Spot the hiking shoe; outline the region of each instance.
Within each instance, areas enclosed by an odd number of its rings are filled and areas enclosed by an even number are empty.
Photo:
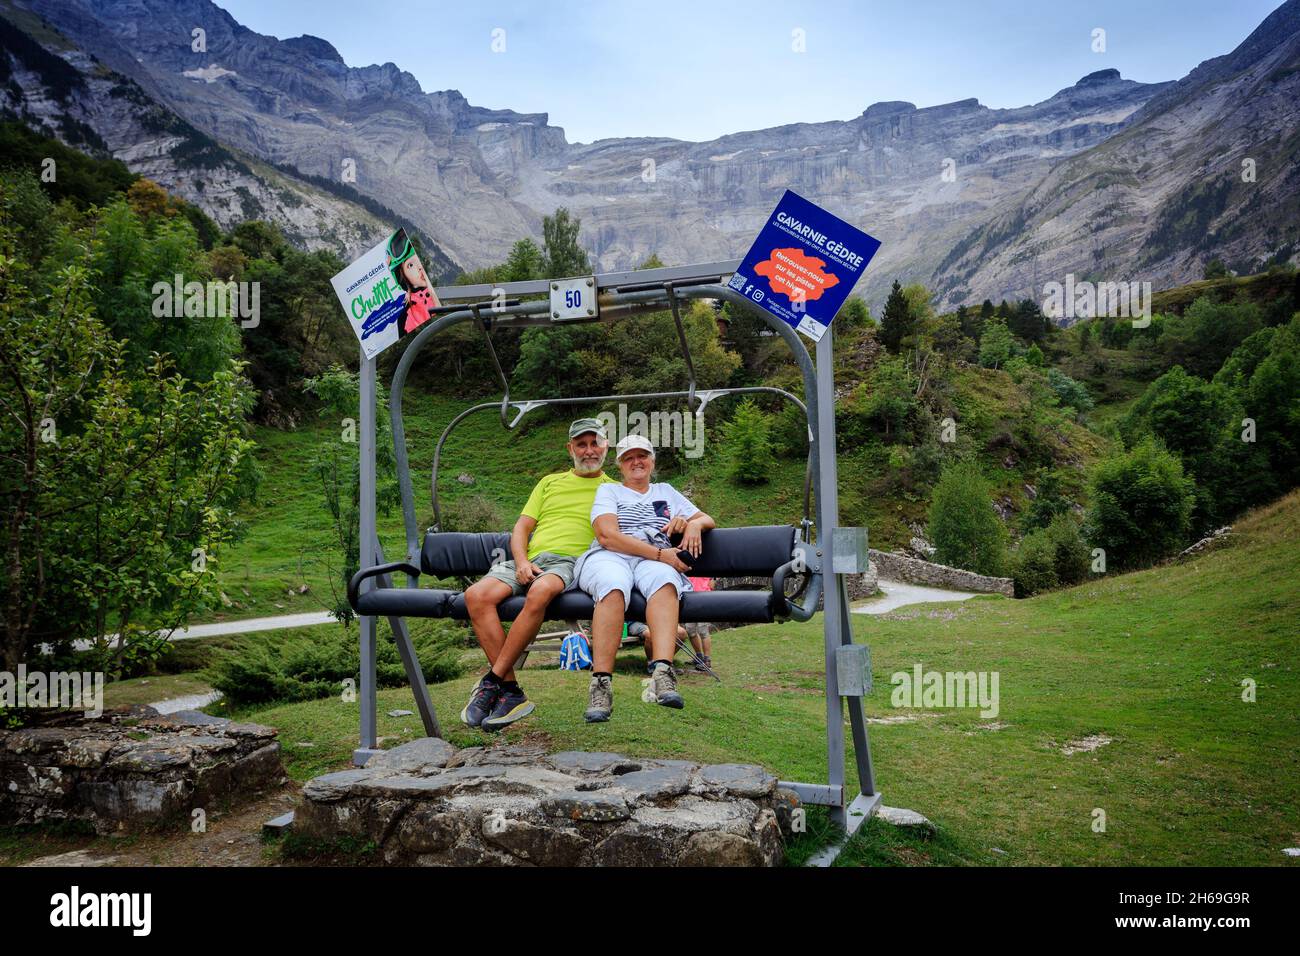
[[[517,685],[501,689],[490,715],[480,725],[482,730],[498,730],[531,714],[535,708],[534,704],[527,699],[522,689]]]
[[[612,680],[610,676],[592,676],[589,687],[589,705],[584,714],[584,719],[588,722],[601,722],[609,720],[612,710],[613,699],[612,690]]]
[[[709,673],[711,666],[711,660],[710,656],[700,655],[692,668],[699,673]]]
[[[461,719],[466,726],[473,728],[479,728],[485,719],[491,714],[503,689],[499,684],[488,681],[484,678],[479,681],[472,690],[470,698],[460,714]]]
[[[673,667],[667,664],[661,663],[656,665],[651,674],[653,688],[657,703],[664,706],[680,709],[684,707],[684,701],[677,689],[677,683],[676,674]]]

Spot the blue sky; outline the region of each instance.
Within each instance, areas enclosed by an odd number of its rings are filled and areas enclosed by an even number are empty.
[[[373,3],[345,0],[216,0],[240,22],[259,32],[283,38],[309,33],[331,41],[351,67],[391,61],[416,76],[425,90],[458,89],[475,105],[549,114],[551,124],[564,127],[570,143],[639,134],[705,141],[723,134],[784,124],[853,118],[877,100],[906,100],[923,107],[974,96],[990,107],[1012,107],[1040,101],[1097,69],[1116,68],[1127,78],[1150,82],[1180,78],[1201,61],[1231,51],[1281,0],[903,0],[820,2],[665,0],[506,2]],[[1092,51],[1094,28],[1105,29],[1106,52]],[[505,52],[492,52],[493,30],[504,30]],[[805,53],[792,50],[795,30],[803,31]]]

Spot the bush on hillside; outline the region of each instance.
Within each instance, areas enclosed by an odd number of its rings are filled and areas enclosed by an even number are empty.
[[[1044,528],[1024,537],[1017,549],[1009,558],[1010,572],[1013,578],[1016,597],[1023,598],[1054,589],[1059,583],[1055,567],[1055,549]]]
[[[928,535],[936,550],[935,558],[939,563],[989,575],[999,575],[1004,571],[1006,552],[1006,530],[992,506],[990,489],[976,465],[966,462],[957,462],[944,470],[934,490],[929,513]]]
[[[477,533],[500,532],[510,527],[514,523],[504,518],[495,502],[481,494],[469,494],[440,502],[442,530],[450,532]]]
[[[731,479],[739,484],[761,484],[769,480],[772,457],[772,445],[770,437],[770,428],[767,417],[752,400],[746,400],[740,403],[732,420],[725,428],[725,449],[728,462],[728,472]]]
[[[1088,541],[1104,550],[1108,569],[1123,570],[1146,567],[1174,553],[1185,544],[1190,527],[1195,495],[1194,482],[1185,476],[1180,460],[1155,439],[1146,438],[1131,450],[1101,461],[1094,469],[1090,481],[1092,503],[1086,523]]]

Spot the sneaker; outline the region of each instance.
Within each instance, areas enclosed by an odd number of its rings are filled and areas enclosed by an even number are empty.
[[[608,676],[592,676],[589,687],[589,705],[584,714],[584,719],[588,722],[601,722],[609,720],[612,710],[613,699],[612,690],[612,679]]]
[[[711,658],[704,655],[699,655],[693,666],[694,670],[699,673],[709,673],[711,666]]]
[[[492,712],[502,691],[502,687],[496,683],[487,681],[485,677],[479,681],[472,690],[470,698],[460,714],[461,719],[466,726],[473,728],[480,727],[483,722]]]
[[[651,675],[652,679],[652,686],[659,705],[680,709],[684,707],[684,701],[677,689],[677,683],[676,674],[673,667],[667,664],[661,663],[656,665]]]
[[[535,708],[534,704],[528,700],[520,687],[516,686],[502,688],[490,715],[480,725],[482,730],[498,730],[531,714]]]

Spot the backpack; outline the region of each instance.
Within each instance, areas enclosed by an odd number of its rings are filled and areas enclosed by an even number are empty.
[[[579,631],[568,635],[563,638],[560,649],[559,662],[559,668],[566,670],[582,670],[591,669],[593,665],[589,645],[584,634]]]

